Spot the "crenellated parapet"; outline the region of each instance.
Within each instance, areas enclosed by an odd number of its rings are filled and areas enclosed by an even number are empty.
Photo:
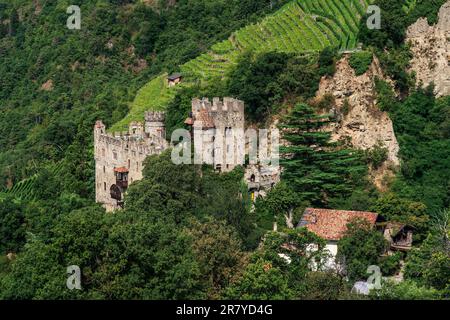
[[[244,128],[244,102],[233,98],[225,97],[223,101],[218,98],[213,98],[212,103],[208,98],[198,99],[193,99],[192,104],[192,119],[194,127],[215,128],[223,128],[227,127],[240,128]]]
[[[244,115],[244,102],[237,99],[232,98],[228,97],[223,98],[223,102],[219,97],[215,97],[212,102],[207,98],[199,99],[197,98],[192,100],[192,110],[194,113],[202,110],[206,110],[210,112],[232,112],[239,113]]]
[[[146,122],[160,122],[164,123],[165,119],[165,112],[161,111],[146,111],[144,117]]]

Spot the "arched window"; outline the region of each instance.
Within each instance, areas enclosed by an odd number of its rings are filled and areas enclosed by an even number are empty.
[[[250,178],[250,182],[255,182],[256,177],[255,176],[253,173]]]

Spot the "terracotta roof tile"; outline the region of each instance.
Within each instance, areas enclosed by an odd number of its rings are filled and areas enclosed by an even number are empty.
[[[128,168],[124,167],[120,167],[118,168],[114,168],[114,171],[117,172],[121,173],[125,173],[129,172]]]
[[[378,215],[377,213],[370,212],[356,211],[334,210],[324,209],[306,208],[298,226],[301,227],[306,226],[307,229],[323,239],[336,241],[341,239],[347,229],[347,225],[353,218],[362,218],[367,220],[370,224],[375,225]]]

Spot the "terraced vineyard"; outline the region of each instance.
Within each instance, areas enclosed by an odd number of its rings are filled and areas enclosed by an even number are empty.
[[[111,130],[126,130],[127,124],[134,120],[143,120],[144,110],[161,109],[168,102],[178,88],[199,82],[203,84],[215,78],[224,78],[229,70],[235,65],[239,57],[244,51],[251,50],[258,53],[273,51],[288,52],[317,52],[328,46],[338,47],[343,50],[356,48],[357,44],[357,35],[360,18],[365,12],[371,0],[295,0],[287,4],[275,13],[265,18],[259,23],[247,26],[233,33],[229,39],[216,44],[206,53],[188,62],[180,67],[184,80],[183,84],[174,88],[161,88],[162,75],[151,81],[139,91],[127,117],[114,126]]]
[[[0,192],[0,201],[9,195],[13,195],[16,199],[27,200],[31,200],[35,198],[35,193],[34,195],[33,190],[38,190],[36,185],[38,177],[38,174],[34,174],[34,175],[15,184],[12,188],[4,190],[3,192]],[[52,166],[48,169],[56,175],[61,171],[62,167],[62,162],[60,162]]]

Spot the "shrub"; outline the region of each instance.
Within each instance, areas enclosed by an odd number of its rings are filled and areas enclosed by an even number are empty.
[[[380,259],[379,265],[381,269],[383,276],[390,276],[395,275],[398,270],[399,270],[401,265],[402,255],[399,251],[394,254],[389,256],[385,256],[381,258]]]
[[[360,52],[356,52],[352,54],[349,60],[349,62],[350,66],[354,69],[357,76],[359,76],[363,74],[367,71],[373,60],[373,56],[372,52],[366,51],[362,51]]]
[[[365,150],[364,153],[364,157],[367,163],[371,165],[375,169],[379,168],[387,159],[388,157],[388,149],[384,146],[383,146],[381,142],[379,142],[371,149]]]

